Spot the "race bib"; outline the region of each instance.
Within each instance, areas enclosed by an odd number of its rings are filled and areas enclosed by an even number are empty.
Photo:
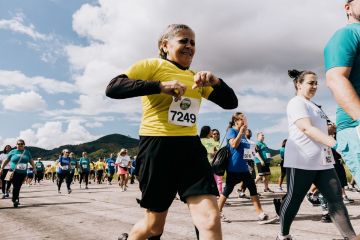
[[[63,171],[64,170],[68,170],[69,168],[69,166],[67,165],[65,165],[61,167]]]
[[[113,167],[116,165],[114,163],[110,163],[110,166]]]
[[[267,159],[271,158],[271,154],[270,153],[266,153],[266,157]]]
[[[322,165],[331,165],[335,164],[335,163],[331,149],[332,148],[326,147],[322,149]]]
[[[245,148],[244,150],[243,159],[248,160],[253,160],[255,156],[255,146],[254,144],[250,144],[250,148]]]
[[[82,164],[82,168],[85,169],[87,169],[87,164]]]
[[[197,120],[197,116],[199,111],[200,105],[200,100],[198,99],[187,97],[182,97],[182,99],[177,101],[173,100],[169,108],[168,115],[168,122],[175,125],[186,126],[193,126],[196,124]]]
[[[27,164],[23,163],[19,163],[18,165],[17,163],[16,169],[21,170],[26,170],[27,168]]]

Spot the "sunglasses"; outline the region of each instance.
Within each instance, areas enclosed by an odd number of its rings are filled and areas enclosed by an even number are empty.
[[[26,145],[23,143],[17,143],[17,145]]]
[[[355,0],[347,0],[347,3],[349,3]]]

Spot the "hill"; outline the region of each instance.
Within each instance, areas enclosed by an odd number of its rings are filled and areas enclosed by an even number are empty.
[[[119,134],[110,134],[112,135],[107,135],[96,140],[91,142],[84,143],[77,145],[64,145],[54,149],[48,150],[36,147],[27,147],[30,151],[35,160],[37,158],[47,159],[51,159],[53,160],[58,159],[60,153],[64,148],[68,149],[72,152],[74,152],[76,158],[80,158],[83,151],[89,152],[89,157],[95,160],[101,156],[107,157],[111,153],[115,153],[119,152],[121,148],[125,148],[129,150],[129,154],[132,156],[137,154],[139,140]]]

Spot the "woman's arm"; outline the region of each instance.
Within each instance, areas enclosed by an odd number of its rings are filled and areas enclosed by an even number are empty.
[[[208,99],[221,107],[225,109],[233,109],[237,108],[238,104],[238,100],[236,95],[232,88],[229,87],[223,80],[219,78],[219,84],[215,85],[212,86],[214,90],[209,95]]]
[[[106,96],[111,98],[118,99],[122,99],[140,96],[148,95],[157,94],[161,92],[160,81],[153,81],[135,80],[129,79],[127,75],[121,74],[111,80],[106,89]]]
[[[309,118],[303,118],[296,121],[295,124],[303,133],[313,140],[317,142],[327,146],[332,147],[336,144],[336,140],[332,137],[327,134],[324,133],[319,129],[313,126]]]
[[[237,148],[239,145],[241,141],[242,136],[245,132],[246,130],[246,126],[242,126],[239,131],[238,135],[234,138],[229,139],[229,143],[232,148]]]

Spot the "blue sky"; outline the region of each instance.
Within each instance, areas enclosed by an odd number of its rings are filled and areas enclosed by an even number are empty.
[[[292,68],[313,70],[318,73],[320,84],[315,101],[320,104],[333,120],[335,113],[335,103],[325,85],[322,54],[324,46],[335,30],[345,25],[346,20],[341,1],[281,0],[268,0],[263,3],[243,0],[206,1],[122,0],[76,1],[44,0],[10,1],[0,0],[0,101],[0,148],[7,144],[14,145],[16,138],[23,138],[28,145],[51,149],[64,144],[78,144],[96,139],[107,134],[119,133],[137,138],[141,113],[140,98],[119,101],[106,98],[104,92],[107,83],[137,60],[157,56],[157,39],[169,23],[185,23],[194,29],[198,48],[191,68],[198,70],[210,70],[223,79],[235,90],[239,100],[239,107],[235,110],[244,112],[249,120],[249,127],[255,132],[264,131],[268,145],[276,150],[287,135],[286,103],[294,94],[292,83],[287,74],[287,70]],[[206,125],[219,129],[223,133],[233,111],[225,111],[205,100],[200,113],[199,127]]]

